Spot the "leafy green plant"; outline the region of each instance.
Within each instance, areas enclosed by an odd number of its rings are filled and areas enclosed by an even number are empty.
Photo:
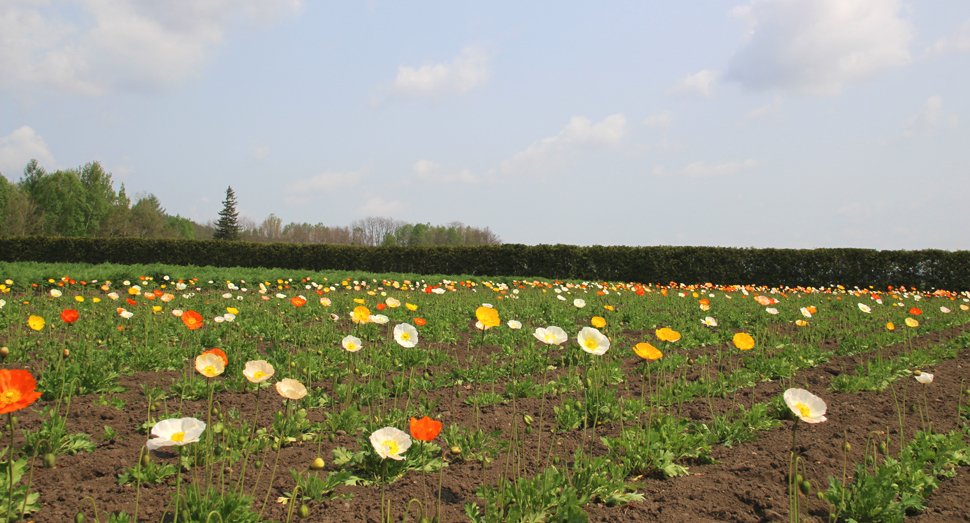
[[[190,523],[210,523],[214,520],[220,520],[224,522],[251,523],[259,523],[260,519],[258,513],[251,511],[253,498],[240,492],[236,492],[229,488],[222,492],[212,488],[205,491],[199,485],[189,484],[184,488],[182,509],[179,514],[179,520]],[[210,513],[216,514],[210,518]]]
[[[679,459],[692,458],[704,462],[712,462],[708,455],[710,447],[704,434],[689,433],[690,424],[687,420],[666,416],[660,416],[652,420],[647,428],[624,430],[619,438],[602,437],[601,441],[609,449],[614,460],[622,464],[629,475],[647,475],[659,473],[666,477],[687,475],[687,467],[678,463]]]
[[[353,494],[338,495],[333,491],[339,486],[353,486],[360,482],[361,478],[353,475],[350,470],[345,469],[332,472],[322,479],[317,474],[289,470],[295,485],[299,487],[295,501],[316,501],[338,497],[349,499]],[[285,492],[284,497],[293,498],[293,492]]]
[[[476,461],[486,464],[495,459],[509,445],[506,441],[498,439],[503,433],[499,430],[489,432],[479,429],[473,432],[465,427],[452,424],[444,428],[442,436],[455,459],[463,461]]]
[[[94,451],[96,447],[88,433],[69,433],[66,426],[67,422],[66,418],[59,415],[56,409],[52,405],[42,409],[40,416],[44,418],[39,429],[32,431],[22,430],[25,441],[22,449],[25,454],[30,455],[36,452],[39,455],[51,453],[56,455],[65,454],[75,454],[82,451]]]
[[[9,461],[0,462],[0,507],[0,514],[6,515],[8,512],[11,516],[11,521],[19,520],[21,512],[26,513],[37,512],[40,508],[38,504],[39,492],[28,492],[28,486],[19,484],[27,468],[27,458],[23,458],[13,461],[11,482],[11,465]],[[5,448],[1,455],[7,455],[9,448]]]
[[[126,467],[125,472],[119,475],[118,480],[118,485],[124,485],[128,483],[147,483],[151,485],[159,484],[164,482],[169,478],[174,476],[176,472],[175,466],[171,464],[157,464],[153,461],[149,460],[145,460],[140,466],[132,467]]]

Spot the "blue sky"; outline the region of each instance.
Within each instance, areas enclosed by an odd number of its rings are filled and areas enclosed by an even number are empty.
[[[257,223],[273,212],[285,221],[344,225],[365,216],[385,216],[416,223],[443,224],[454,221],[492,229],[507,243],[601,245],[700,245],[789,248],[970,249],[970,2],[955,0],[748,0],[689,2],[488,2],[311,2],[303,0],[4,0],[0,5],[0,173],[15,182],[31,157],[50,171],[98,160],[130,194],[154,192],[167,210],[203,222],[216,219],[229,184],[235,189],[241,213]]]

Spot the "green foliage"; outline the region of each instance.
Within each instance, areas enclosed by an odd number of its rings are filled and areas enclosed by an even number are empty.
[[[600,281],[671,281],[727,283],[755,281],[765,285],[824,285],[833,281],[862,286],[904,285],[915,288],[970,289],[970,251],[879,251],[863,249],[816,249],[810,250],[689,247],[583,247],[559,245],[400,246],[371,246],[328,244],[270,244],[205,240],[145,240],[122,238],[0,237],[0,261],[29,261],[85,263],[161,263],[201,267],[276,267],[282,269],[363,271],[387,273],[481,275],[515,277],[536,277]]]
[[[75,454],[82,451],[94,451],[96,447],[88,433],[70,433],[66,427],[67,419],[61,416],[53,406],[47,406],[41,411],[40,415],[43,419],[40,428],[35,431],[22,430],[25,441],[22,450],[27,455],[41,455],[52,453],[56,455],[65,454]]]
[[[628,475],[648,475],[660,473],[666,478],[687,475],[687,468],[677,462],[686,458],[692,458],[702,462],[711,461],[708,455],[710,448],[705,435],[689,432],[690,424],[687,420],[666,416],[659,416],[651,420],[647,427],[624,430],[619,438],[602,437],[601,441],[624,467]]]
[[[604,457],[589,457],[577,449],[571,469],[561,470],[554,466],[545,469],[539,476],[529,479],[519,478],[513,482],[502,478],[496,487],[485,485],[476,489],[476,494],[484,500],[484,514],[478,505],[469,502],[465,506],[466,513],[474,523],[559,521],[564,522],[584,522],[589,520],[582,507],[591,503],[601,503],[612,505],[642,501],[644,496],[633,491],[635,486],[624,482],[625,473],[624,468]]]
[[[238,212],[236,209],[237,201],[234,192],[230,186],[227,190],[223,208],[219,213],[219,219],[216,225],[217,229],[213,235],[213,239],[218,240],[238,240],[240,235],[238,220]]]
[[[10,521],[19,520],[21,512],[26,513],[37,512],[40,508],[37,503],[39,499],[39,493],[35,492],[28,493],[27,485],[19,485],[27,468],[27,458],[22,458],[13,462],[12,471],[12,483],[10,479],[11,469],[9,461],[0,462],[0,511],[0,515],[10,513],[11,517]],[[9,448],[5,448],[0,455],[8,455]]]
[[[125,472],[119,475],[118,480],[118,485],[124,485],[128,483],[146,483],[152,485],[163,483],[167,479],[174,476],[176,472],[175,466],[171,464],[157,464],[153,461],[149,460],[147,466],[126,467]]]
[[[344,469],[327,474],[326,478],[322,479],[313,472],[301,472],[294,470],[289,471],[295,485],[299,487],[294,501],[318,501],[337,497],[350,498],[351,494],[340,496],[333,491],[338,487],[357,485],[362,479],[353,475],[350,470]],[[294,496],[294,492],[285,492],[284,496],[290,498]]]
[[[838,521],[855,522],[880,522],[891,523],[902,522],[908,514],[925,508],[925,501],[939,485],[939,478],[955,476],[955,467],[970,464],[970,449],[965,442],[966,432],[952,431],[947,434],[931,434],[920,431],[906,445],[897,458],[888,456],[871,471],[862,463],[857,464],[851,485],[845,486],[835,478],[829,477],[830,488],[822,494],[825,500],[832,504],[837,514]]]
[[[476,461],[486,464],[495,459],[508,445],[506,441],[498,439],[503,433],[499,430],[488,432],[480,429],[473,431],[469,428],[453,424],[444,428],[442,436],[446,443],[452,450],[452,454],[455,459],[463,461]]]
[[[182,507],[186,515],[179,514],[179,521],[184,521],[188,523],[210,523],[214,521],[241,523],[259,523],[259,514],[251,510],[253,498],[242,493],[227,489],[221,492],[211,487],[206,493],[200,485],[190,484],[184,487]],[[210,518],[210,513],[216,514]]]

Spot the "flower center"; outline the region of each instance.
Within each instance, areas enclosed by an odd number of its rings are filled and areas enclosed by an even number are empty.
[[[215,370],[214,366],[210,365],[208,366],[207,366],[203,369],[203,373],[207,376],[214,376],[216,371]]]
[[[549,342],[553,341],[555,340],[555,336],[551,334],[546,334],[545,337],[546,341]]]
[[[800,411],[802,417],[811,417],[811,411],[809,407],[803,403],[798,403],[794,406]]]
[[[5,406],[13,404],[17,402],[21,399],[22,395],[19,390],[14,389],[0,393],[0,406]]]
[[[170,438],[171,441],[176,442],[181,442],[184,440],[185,436],[185,432],[184,431],[182,432],[178,432],[173,434]]]
[[[592,338],[587,338],[584,343],[585,347],[590,350],[594,350],[597,348],[598,344],[596,340]]]
[[[262,371],[258,371],[254,373],[253,378],[254,379],[260,379],[266,377],[266,374]]]
[[[347,350],[350,351],[356,351],[357,348],[355,344],[353,343],[348,343]]]
[[[409,341],[410,339],[410,334],[406,332],[405,332],[401,334],[401,339],[404,341]]]
[[[388,454],[393,455],[398,455],[399,451],[398,443],[393,440],[388,440],[382,443],[382,447],[386,447],[388,450]]]

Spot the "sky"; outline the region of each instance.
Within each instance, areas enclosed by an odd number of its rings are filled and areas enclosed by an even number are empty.
[[[167,211],[201,222],[216,220],[229,185],[235,190],[240,214],[258,223],[272,213],[287,222],[345,226],[354,220],[374,215],[435,225],[457,221],[494,231],[506,244],[661,245],[793,248],[970,249],[970,2],[959,0],[709,0],[693,2],[425,2],[257,0],[0,0],[0,173],[15,183],[32,157],[50,172],[98,161],[130,195],[156,194]]]

